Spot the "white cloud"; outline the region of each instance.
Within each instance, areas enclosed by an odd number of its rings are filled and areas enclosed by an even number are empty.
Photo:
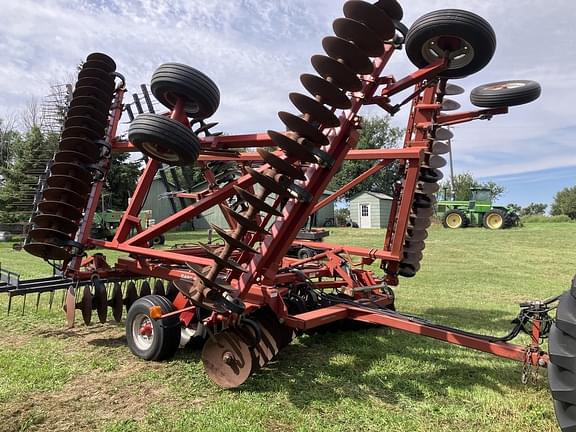
[[[49,84],[66,78],[87,54],[94,51],[106,52],[117,61],[119,70],[127,77],[130,90],[137,91],[140,83],[146,83],[155,68],[165,61],[180,61],[200,69],[216,81],[222,92],[221,107],[215,117],[227,133],[246,133],[281,127],[276,115],[277,110],[290,110],[288,92],[301,89],[298,78],[301,73],[312,71],[308,57],[321,51],[321,39],[330,33],[332,20],[341,15],[342,1],[320,0],[316,1],[296,0],[21,0],[3,2],[0,20],[0,115],[20,109],[31,96],[41,97],[47,93]],[[465,8],[481,14],[492,24],[498,36],[498,49],[492,62],[485,70],[458,83],[469,89],[485,82],[511,78],[537,79],[543,86],[543,97],[533,104],[512,109],[510,115],[495,119],[489,123],[478,123],[456,127],[456,170],[472,170],[479,176],[516,173],[531,170],[576,165],[570,151],[575,149],[569,137],[557,138],[556,130],[576,126],[571,102],[576,98],[576,79],[572,71],[576,62],[574,51],[576,10],[569,0],[554,0],[544,5],[538,0],[414,0],[404,3],[407,25],[421,15],[437,8]],[[401,52],[394,56],[389,72],[399,77],[415,69]],[[465,94],[457,98],[467,110],[471,107]],[[407,118],[404,112],[394,121],[404,127]],[[557,157],[561,150],[567,156]]]

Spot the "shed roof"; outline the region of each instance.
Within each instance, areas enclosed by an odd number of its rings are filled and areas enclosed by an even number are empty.
[[[383,200],[392,200],[394,199],[390,196],[386,194],[379,192],[365,191],[357,194],[351,198],[351,201],[361,196],[361,195],[368,194],[376,198]]]

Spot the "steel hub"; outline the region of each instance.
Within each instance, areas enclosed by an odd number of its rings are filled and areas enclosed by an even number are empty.
[[[428,40],[422,47],[422,56],[428,63],[432,64],[447,57],[449,61],[448,69],[460,69],[471,63],[474,58],[475,54],[473,46],[463,39],[453,36],[449,37],[443,36],[439,36]]]
[[[147,351],[152,345],[154,340],[154,332],[152,320],[147,315],[143,314],[138,314],[134,319],[132,325],[132,336],[135,344],[139,349],[143,351]]]

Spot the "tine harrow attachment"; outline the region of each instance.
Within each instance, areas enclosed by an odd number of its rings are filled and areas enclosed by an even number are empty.
[[[497,43],[493,28],[482,18],[465,10],[439,10],[422,16],[408,28],[402,23],[403,10],[396,0],[348,0],[343,7],[343,15],[332,23],[333,34],[322,39],[323,52],[310,58],[314,72],[300,75],[302,90],[287,95],[295,111],[277,113],[285,130],[243,135],[224,135],[213,131],[217,123],[211,120],[220,105],[220,89],[205,73],[177,62],[162,64],[153,72],[149,87],[143,84],[131,103],[122,103],[127,86],[114,61],[104,54],[90,54],[80,70],[57,151],[40,188],[23,249],[58,266],[63,276],[21,282],[17,275],[1,270],[0,290],[11,297],[49,291],[64,290],[68,324],[74,325],[74,310],[79,309],[86,324],[91,324],[94,310],[101,324],[107,321],[109,307],[115,321],[121,322],[125,308],[127,345],[135,355],[148,360],[168,359],[183,345],[203,346],[202,361],[209,377],[222,388],[236,388],[268,364],[296,336],[384,325],[523,362],[526,368],[550,365],[549,378],[562,430],[575,430],[576,420],[576,341],[576,288],[560,297],[556,322],[548,316],[557,299],[523,304],[514,328],[503,338],[466,332],[395,311],[394,285],[421,272],[426,254],[426,243],[453,133],[451,126],[507,113],[510,107],[534,101],[541,94],[539,84],[528,80],[501,82],[475,88],[470,99],[480,109],[463,113],[458,98],[465,90],[448,81],[477,73],[491,61]],[[298,238],[309,217],[385,167],[397,175],[385,239],[371,249]],[[91,239],[90,230],[106,176],[111,152],[141,152],[147,162],[112,240]],[[376,106],[391,115],[409,108],[408,122],[402,147],[382,149],[357,149],[362,126],[361,110],[365,106]],[[171,247],[151,247],[153,240],[217,207],[228,225],[212,225],[208,241]],[[165,181],[173,214],[149,227],[142,226],[139,217],[157,174]],[[372,160],[374,166],[323,200],[322,193],[346,160]],[[387,69],[392,56],[403,50],[417,70],[397,80]],[[115,136],[123,111],[128,116],[128,139]],[[529,347],[510,343],[521,331],[531,335]],[[206,181],[195,185],[189,168],[196,165]],[[124,256],[108,264],[104,250],[120,251]],[[539,343],[550,335],[550,354],[542,350]],[[380,276],[364,268],[377,262],[382,270]],[[306,251],[296,257],[289,253],[294,247]]]

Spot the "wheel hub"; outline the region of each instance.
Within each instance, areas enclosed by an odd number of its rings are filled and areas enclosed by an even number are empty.
[[[449,37],[443,36],[431,38],[422,46],[422,55],[427,62],[431,64],[439,61],[444,58],[448,58],[449,62],[448,69],[459,69],[464,67],[471,63],[475,55],[474,49],[472,45],[463,39],[453,36]]]
[[[152,321],[147,315],[143,314],[139,314],[133,319],[132,330],[132,334],[135,345],[140,349],[144,351],[151,347],[154,339],[154,330]]]

